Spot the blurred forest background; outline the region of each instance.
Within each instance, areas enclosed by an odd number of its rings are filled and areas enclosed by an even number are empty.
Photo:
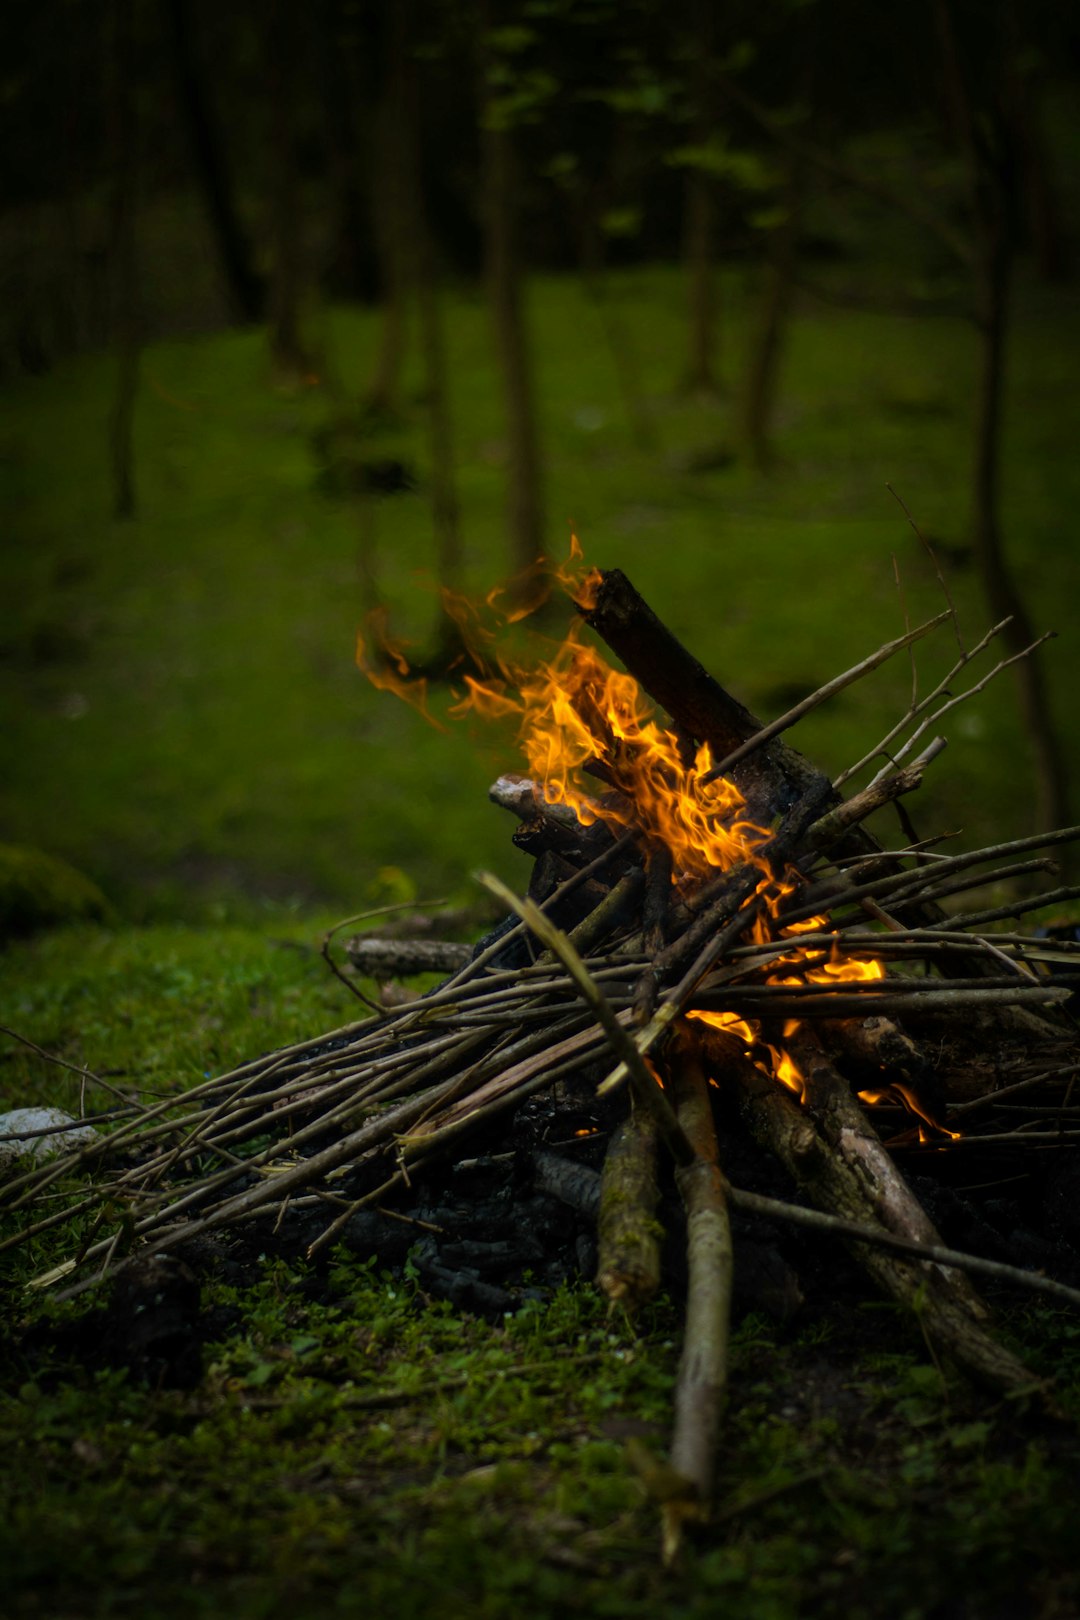
[[[0,17],[0,484],[5,522],[0,574],[0,837],[10,866],[28,846],[75,863],[128,918],[230,919],[280,907],[339,908],[464,891],[477,864],[523,881],[507,818],[486,804],[487,782],[518,763],[512,734],[435,728],[364,681],[352,656],[363,616],[378,606],[434,669],[448,644],[436,586],[481,593],[543,552],[562,558],[575,531],[591,563],[622,567],[703,662],[764,719],[943,604],[935,565],[891,492],[904,499],[946,574],[969,642],[1011,612],[1002,656],[1051,628],[1063,635],[951,717],[950,746],[915,808],[920,833],[961,829],[972,841],[1066,820],[1078,738],[1076,386],[1080,27],[1073,7],[1033,0],[914,0],[904,7],[849,0],[309,0],[34,0],[8,0]],[[791,739],[835,773],[870,748],[907,704],[912,673],[898,661],[801,727]],[[923,690],[946,670],[956,647],[949,631],[918,649]]]

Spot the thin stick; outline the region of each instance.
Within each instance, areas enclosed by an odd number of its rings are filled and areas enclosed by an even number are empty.
[[[705,1516],[712,1492],[716,1445],[727,1378],[733,1263],[733,1253],[724,1179],[717,1165],[717,1143],[706,1076],[697,1048],[688,1043],[679,1047],[668,1070],[668,1080],[680,1124],[694,1149],[693,1162],[677,1167],[676,1177],[686,1213],[688,1278],[685,1330],[675,1393],[675,1421],[670,1460],[673,1473],[687,1484],[685,1494],[670,1494],[662,1509],[664,1562],[670,1564],[678,1552],[686,1520]]]
[[[910,706],[904,716],[892,726],[878,744],[853,765],[844,770],[832,783],[838,791],[847,780],[858,773],[880,754],[891,758],[890,745],[918,715],[924,713],[938,698],[948,694],[959,672],[980,654],[1011,622],[1011,618],[1006,618],[990,628],[969,652],[963,652],[939,684],[914,706]]]
[[[825,990],[802,997],[788,993],[779,985],[766,998],[700,993],[690,997],[687,1006],[707,1010],[753,1011],[755,1016],[818,1018],[931,1013],[986,1006],[1059,1005],[1068,1000],[1072,992],[1068,987],[1030,986],[1017,982],[1015,989],[972,989],[952,991],[944,985],[939,989],[900,994],[858,993],[850,985],[846,991]]]
[[[612,1136],[603,1163],[597,1219],[597,1284],[608,1300],[633,1314],[652,1298],[659,1286],[661,1273],[660,1243],[664,1233],[655,1216],[659,1195],[656,1174],[657,1126],[653,1115],[640,1106],[634,1107]]]
[[[841,691],[874,670],[901,650],[910,646],[934,630],[951,617],[950,611],[945,611],[905,635],[885,644],[872,654],[833,679],[802,700],[777,719],[763,727],[733,750],[700,779],[702,786],[724,776],[739,762],[766,742],[788,729],[804,716]]]
[[[491,873],[479,873],[479,881],[522,918],[527,927],[560,959],[576,983],[581,994],[601,1025],[620,1063],[625,1066],[641,1102],[653,1115],[677,1163],[691,1163],[694,1151],[637,1043],[627,1033],[607,999],[592,979],[567,937],[544,916],[534,902],[517,896]]]
[[[640,835],[635,829],[625,833],[598,856],[565,880],[538,908],[544,914],[560,901],[602,870],[610,861],[635,845]],[[488,946],[465,967],[449,979],[442,990],[448,995],[457,990],[467,980],[482,972],[489,962],[516,938],[521,938],[525,931],[525,924],[520,924]]]
[[[1005,855],[1021,854],[1027,851],[1080,840],[1080,825],[1027,837],[938,860],[934,866],[932,878],[925,868],[892,873],[846,888],[839,888],[827,882],[807,890],[803,902],[784,911],[781,922],[788,925],[816,915],[825,907],[854,904],[869,895],[881,901],[887,896],[891,909],[900,904],[909,904],[935,898],[935,883],[955,873]],[[946,919],[946,926],[952,927],[952,919]],[[991,881],[985,875],[979,882]]]
[[[847,830],[887,803],[919,787],[927,765],[946,747],[946,739],[939,737],[934,739],[921,756],[909,765],[891,773],[830,810],[810,828],[805,841],[808,847],[816,851],[827,850],[840,839]]]
[[[936,554],[929,541],[920,528],[903,498],[891,483],[887,481],[885,487],[900,506],[907,520],[934,566],[936,575],[949,609],[953,624],[959,650],[963,655],[965,651],[960,629],[959,618],[947,583]]]
[[[145,1113],[144,1107],[91,1071],[85,1065],[77,1066],[45,1050],[32,1040],[10,1027],[0,1025],[0,1034],[6,1035],[30,1049],[45,1061],[75,1074],[84,1084],[88,1080],[119,1100],[125,1107],[136,1113]]]
[[[936,724],[951,710],[982,692],[999,674],[1021,660],[1030,656],[1044,643],[1056,637],[1057,631],[1047,631],[1022,650],[1011,656],[1001,660],[975,685],[952,697],[924,719],[892,758],[894,764],[901,761],[927,729]]]
[[[966,1116],[976,1111],[999,1103],[1003,1098],[1019,1094],[1046,1082],[1070,1077],[1080,1072],[1080,1061],[1057,1069],[1045,1071],[965,1102],[952,1105],[949,1117]]]
[[[987,910],[963,914],[948,919],[948,926],[955,929],[981,926],[986,923],[1014,916],[1019,916],[1052,905],[1057,905],[1076,898],[1080,895],[1080,886],[1064,886],[1024,900],[1019,900]],[[932,930],[946,925],[928,924]]]
[[[1080,1291],[1043,1275],[940,1245],[910,1241],[878,1227],[728,1186],[728,1199],[735,1208],[748,1213],[870,1244],[975,1275],[983,1275],[1031,1291],[1043,1293],[1062,1300],[1075,1308],[1080,1308]]]

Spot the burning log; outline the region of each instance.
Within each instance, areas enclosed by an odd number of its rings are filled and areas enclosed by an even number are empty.
[[[1045,866],[1032,852],[1080,838],[1080,827],[954,857],[883,848],[863,824],[880,807],[915,789],[945,743],[926,732],[959,698],[938,687],[883,742],[893,760],[851,799],[780,736],[796,717],[942,623],[948,614],[883,647],[764,729],[681,645],[618,570],[568,582],[586,621],[624,661],[628,674],[613,671],[575,635],[537,672],[486,664],[482,647],[465,682],[472,707],[518,716],[529,775],[500,777],[490,796],[520,821],[513,841],[536,858],[526,899],[488,879],[508,918],[479,947],[356,938],[346,948],[356,969],[379,978],[437,969],[450,977],[413,1002],[248,1064],[123,1122],[108,1137],[8,1182],[2,1198],[31,1218],[2,1248],[96,1211],[103,1230],[62,1272],[79,1289],[118,1272],[122,1239],[166,1253],[206,1231],[249,1221],[321,1221],[305,1244],[316,1255],[366,1213],[400,1202],[478,1143],[527,1160],[529,1181],[596,1221],[599,1283],[612,1301],[634,1310],[661,1282],[657,1191],[671,1176],[685,1207],[688,1295],[664,1522],[669,1556],[686,1522],[706,1512],[724,1387],[733,1256],[727,1206],[840,1233],[875,1284],[915,1313],[930,1343],[995,1392],[1031,1392],[1037,1382],[998,1341],[968,1273],[988,1273],[1080,1303],[1068,1285],[948,1249],[902,1173],[903,1153],[1031,1152],[1080,1140],[1080,1114],[1066,1112],[1080,1059],[1064,1006],[1080,976],[1080,949],[1022,933],[985,933],[1001,907],[949,919],[940,905],[988,880]],[[713,1113],[715,1096],[814,1209],[729,1186]],[[573,1139],[608,1144],[603,1160],[575,1169],[536,1137],[531,1110],[565,1086],[589,1097],[589,1122]],[[66,1172],[105,1167],[103,1187],[42,1210]],[[875,1107],[903,1110],[911,1129],[885,1145],[871,1123]],[[979,1060],[971,1042],[994,1029],[994,1061]],[[395,653],[393,690],[410,698],[405,661]],[[648,714],[643,688],[673,717],[668,730]],[[494,1264],[492,1244],[452,1249]],[[428,1255],[426,1277],[453,1270]]]
[[[582,606],[584,620],[599,635],[658,706],[668,714],[686,737],[709,746],[714,761],[723,759],[761,731],[760,722],[706,671],[661,621],[620,570],[605,571],[598,586]],[[766,741],[731,772],[755,820],[766,824],[772,815],[790,808],[796,799],[825,780],[809,762],[781,742]]]

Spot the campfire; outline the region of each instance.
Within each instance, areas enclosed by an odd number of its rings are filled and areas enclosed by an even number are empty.
[[[506,917],[481,945],[362,932],[345,947],[353,968],[388,987],[384,1004],[345,1028],[259,1058],[176,1099],[133,1111],[108,1136],[7,1183],[2,1201],[28,1213],[18,1241],[96,1211],[93,1239],[41,1283],[81,1289],[130,1265],[128,1250],[166,1254],[215,1229],[307,1221],[309,1254],[323,1251],[374,1210],[425,1233],[414,1191],[447,1169],[516,1157],[514,1174],[595,1226],[595,1279],[613,1303],[633,1313],[662,1283],[661,1188],[672,1175],[685,1211],[686,1329],[662,1513],[669,1555],[688,1520],[706,1513],[725,1381],[734,1254],[729,1211],[838,1234],[878,1288],[917,1313],[928,1343],[992,1391],[1052,1399],[997,1337],[972,1278],[985,1273],[1080,1304],[1080,1294],[1054,1278],[947,1248],[904,1174],[913,1167],[944,1181],[977,1163],[991,1178],[1080,1142],[1072,1092],[1080,1061],[1069,1003],[1080,969],[1077,945],[1023,930],[1023,915],[1080,893],[1068,887],[964,911],[964,893],[1054,869],[1044,851],[1080,838],[1075,827],[958,855],[916,838],[900,805],[946,746],[936,727],[959,704],[977,695],[1010,660],[974,674],[1003,625],[965,649],[951,608],[871,654],[773,722],[763,726],[679,643],[619,570],[586,569],[576,552],[566,569],[538,569],[524,585],[479,605],[449,596],[462,647],[451,719],[478,716],[516,724],[523,771],[498,778],[490,797],[518,820],[512,841],[535,860],[525,897],[484,876]],[[956,633],[954,666],[850,769],[832,781],[782,739],[801,717],[924,636]],[[528,663],[501,650],[500,628],[513,634],[554,575],[576,610],[568,637]],[[378,622],[361,639],[359,661],[374,682],[432,716],[427,685]],[[738,1186],[725,1170],[736,1137],[777,1165],[781,1197]],[[886,849],[865,825],[884,806],[896,806],[907,841]],[[72,1168],[102,1172],[56,1207],[42,1195],[70,1188]],[[430,970],[449,975],[423,994],[399,981]],[[590,630],[624,666],[611,667],[585,633]],[[871,778],[846,799],[848,781]]]

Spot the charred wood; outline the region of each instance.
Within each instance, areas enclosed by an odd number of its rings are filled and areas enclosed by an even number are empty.
[[[924,1049],[890,1018],[872,1016],[823,1022],[818,1029],[821,1040],[856,1067],[864,1086],[906,1086],[924,1110],[936,1120],[945,1123],[948,1110],[948,1094],[944,1078],[931,1063]]]
[[[670,715],[679,729],[699,742],[708,742],[714,761],[724,757],[762,728],[756,717],[724,689],[666,627],[620,569],[605,571],[593,605],[583,613],[586,620],[655,702]],[[776,739],[762,746],[732,770],[732,778],[746,799],[751,814],[766,824],[816,785],[825,785],[834,799],[830,783],[803,756]]]
[[[808,1112],[745,1059],[733,1042],[724,1040],[723,1080],[737,1087],[743,1120],[754,1139],[780,1159],[805,1197],[823,1212],[889,1230],[881,1214],[890,1207],[889,1190],[874,1187],[867,1157],[858,1157],[859,1171],[831,1146]],[[1043,1387],[1015,1356],[1001,1345],[969,1309],[936,1281],[941,1269],[905,1259],[863,1243],[851,1242],[851,1251],[879,1287],[916,1314],[921,1328],[934,1347],[951,1357],[982,1385],[1008,1395],[1039,1393]],[[721,1043],[710,1041],[710,1053]]]
[[[591,604],[580,609],[585,619],[654,700],[671,715],[677,731],[708,743],[714,760],[722,759],[763,729],[757,718],[715,680],[660,620],[622,572],[616,569],[604,572]],[[762,743],[733,766],[729,775],[744,796],[749,815],[763,826],[814,791],[821,793],[819,820],[835,805],[843,818],[842,801],[828,778],[800,753],[776,737]],[[831,847],[836,858],[881,856],[880,873],[902,872],[898,857],[885,850],[860,821],[848,827]],[[944,915],[934,900],[909,897],[894,915],[908,927],[942,922]],[[985,960],[974,954],[968,970],[977,975],[986,973]],[[917,764],[927,762],[928,751]]]
[[[533,1175],[536,1188],[558,1199],[569,1208],[595,1221],[599,1217],[602,1196],[600,1172],[560,1155],[540,1150],[533,1156]]]

